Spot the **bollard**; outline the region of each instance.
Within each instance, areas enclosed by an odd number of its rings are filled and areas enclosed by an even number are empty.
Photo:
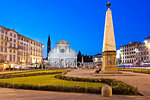
[[[106,85],[104,86],[103,86],[101,91],[101,95],[105,97],[111,97],[112,95],[112,88],[110,86]]]

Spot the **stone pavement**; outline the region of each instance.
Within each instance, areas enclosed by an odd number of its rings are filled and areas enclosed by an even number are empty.
[[[75,69],[71,71],[66,74],[66,76],[81,77],[86,78],[84,77],[89,78],[111,78],[115,79],[120,80],[135,87],[137,87],[141,94],[143,94],[145,96],[150,96],[150,74],[132,73],[134,72],[122,72],[127,75],[123,76],[124,75],[120,76],[116,76],[112,75],[114,76],[109,75],[111,76],[105,75],[95,74],[94,71],[95,73],[95,69]]]
[[[141,96],[137,96],[117,95],[110,97],[103,97],[97,94],[91,94],[75,93],[69,93],[59,92],[43,91],[30,90],[14,89],[4,88],[0,88],[0,100],[150,100],[150,98]]]

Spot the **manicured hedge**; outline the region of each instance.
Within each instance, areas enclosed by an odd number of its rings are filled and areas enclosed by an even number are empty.
[[[62,80],[75,81],[90,82],[105,83],[112,87],[113,94],[129,95],[138,95],[139,93],[138,89],[121,81],[120,81],[113,79],[105,79],[103,78],[99,79],[89,78],[85,78],[71,77],[60,75],[56,75],[55,78],[62,79]]]
[[[12,78],[19,77],[26,77],[31,76],[44,75],[55,74],[59,74],[63,72],[61,71],[57,71],[59,72],[43,72],[37,73],[39,72],[35,73],[30,73],[26,72],[24,73],[12,74],[13,73],[9,74],[0,74],[0,79]]]
[[[92,88],[88,88],[78,87],[69,87],[57,86],[49,85],[43,86],[39,86],[24,84],[13,84],[0,82],[0,87],[10,88],[21,89],[37,90],[54,91],[65,92],[70,92],[85,93],[91,93],[100,94],[101,93],[100,89],[101,91],[101,88],[96,89]]]
[[[117,70],[122,71],[129,71],[137,73],[141,73],[150,74],[150,69],[146,69],[134,68],[120,68]]]

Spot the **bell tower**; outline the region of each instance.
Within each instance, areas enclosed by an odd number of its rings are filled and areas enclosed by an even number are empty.
[[[47,49],[47,58],[48,60],[48,55],[51,50],[51,44],[50,35],[48,36]]]

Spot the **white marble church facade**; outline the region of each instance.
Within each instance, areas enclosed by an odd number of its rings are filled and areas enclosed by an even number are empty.
[[[57,44],[56,42],[56,47],[51,51],[49,52],[48,57],[49,63],[51,67],[62,67],[60,68],[69,67],[77,67],[77,56],[76,52],[72,49],[70,47],[70,43],[69,43],[64,40],[59,41]]]

